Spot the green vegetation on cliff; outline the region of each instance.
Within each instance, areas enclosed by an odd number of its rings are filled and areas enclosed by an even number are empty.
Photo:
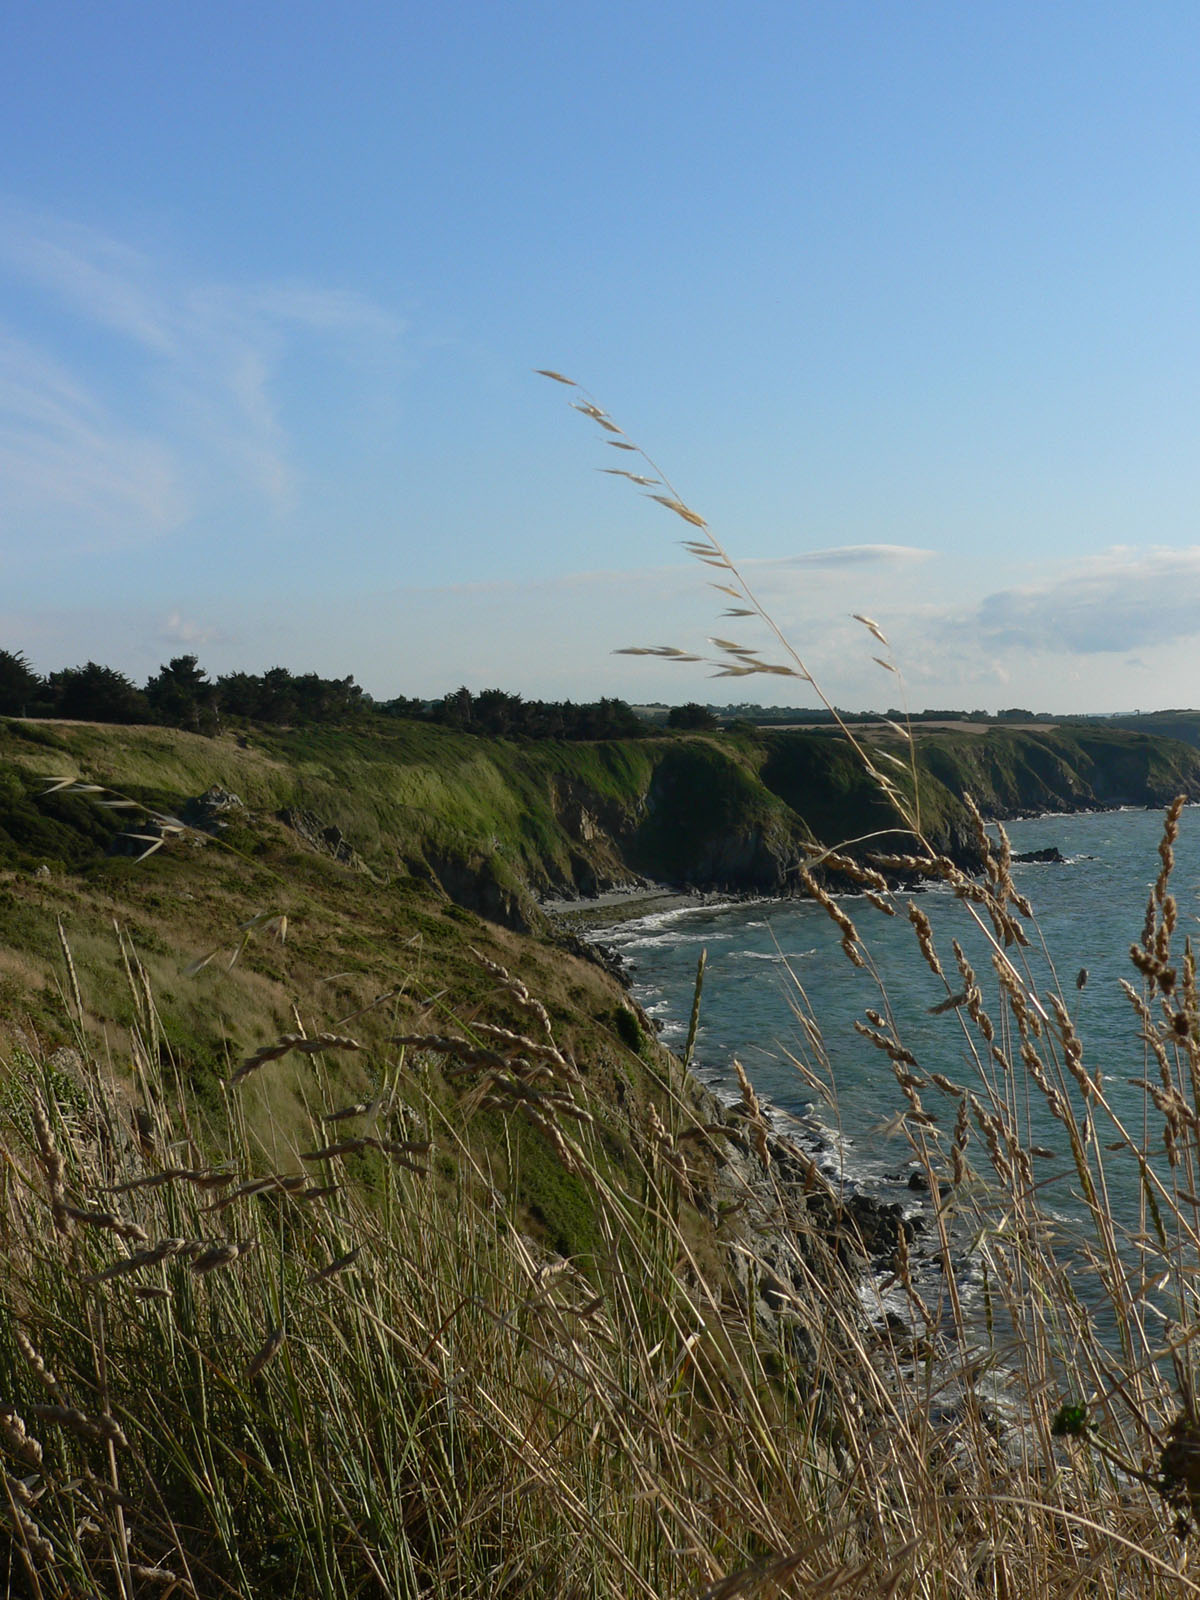
[[[810,847],[882,835],[901,826],[899,814],[843,738],[821,732],[707,732],[600,742],[497,739],[403,719],[363,718],[348,727],[264,728],[210,738],[166,728],[0,721],[0,861],[81,865],[102,856],[117,823],[72,796],[32,799],[47,776],[96,781],[171,814],[215,786],[237,795],[251,815],[288,815],[348,851],[385,882],[400,876],[434,877],[453,898],[489,916],[525,926],[534,916],[530,895],[589,893],[640,876],[703,888],[783,892]],[[1176,793],[1200,797],[1200,754],[1176,742],[1124,731],[1081,727],[921,734],[915,740],[922,828],[934,848],[968,861],[977,847],[961,796],[972,796],[986,817],[1112,805],[1161,805]],[[903,790],[911,790],[906,744],[896,737],[880,747]]]

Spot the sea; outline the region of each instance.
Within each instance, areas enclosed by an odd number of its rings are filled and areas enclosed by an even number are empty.
[[[887,1057],[853,1028],[869,1007],[894,1018],[898,1036],[917,1059],[919,1072],[937,1071],[962,1084],[978,1086],[970,1045],[978,1041],[963,1012],[932,1012],[949,992],[924,961],[904,908],[910,897],[928,914],[951,991],[962,991],[951,941],[957,938],[978,976],[987,1008],[999,1016],[989,944],[961,901],[942,887],[896,896],[901,915],[886,917],[857,895],[841,898],[871,956],[868,971],[853,968],[841,949],[839,931],[820,907],[808,900],[768,900],[687,906],[607,928],[595,936],[627,961],[636,997],[670,1046],[682,1051],[689,1030],[699,957],[706,959],[692,1067],[720,1096],[738,1098],[734,1061],[739,1060],[782,1130],[802,1135],[819,1151],[827,1173],[840,1181],[886,1194],[912,1177],[916,1164],[895,1119],[906,1105]],[[1128,953],[1143,928],[1148,894],[1158,872],[1164,814],[1141,808],[1015,820],[1005,825],[1015,854],[1056,847],[1063,860],[1014,865],[1013,878],[1035,908],[1026,960],[1034,990],[1043,996],[1057,987],[1075,1020],[1089,1068],[1100,1067],[1113,1107],[1157,1165],[1162,1161],[1161,1134],[1145,1117],[1144,1092],[1129,1081],[1156,1075],[1121,978],[1141,985]],[[1050,1153],[1038,1170],[1048,1207],[1078,1218],[1082,1209],[1062,1127],[1043,1112],[1035,1090],[1030,1096],[1033,1138]],[[1171,886],[1179,907],[1177,952],[1200,915],[1200,806],[1183,810]],[[1110,1204],[1124,1226],[1135,1228],[1142,1194],[1138,1163],[1127,1159],[1112,1162]],[[952,1123],[955,1105],[930,1094],[926,1106]],[[1097,1137],[1111,1142],[1118,1135],[1098,1117]],[[972,1160],[986,1167],[986,1156],[974,1148]]]

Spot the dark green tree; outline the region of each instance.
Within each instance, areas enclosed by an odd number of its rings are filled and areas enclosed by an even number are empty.
[[[23,652],[11,652],[0,649],[0,714],[14,716],[34,715],[38,703],[44,696],[44,682],[31,668]]]
[[[525,710],[520,695],[508,693],[498,688],[482,690],[474,700],[472,716],[474,730],[497,736],[522,731],[526,725]]]
[[[49,675],[48,685],[54,708],[52,714],[67,719],[130,724],[152,721],[150,707],[145,695],[125,675],[114,669],[89,661],[84,666],[66,669]]]
[[[343,722],[353,718],[365,709],[364,691],[356,684],[352,675],[342,679],[324,679],[313,672],[293,677],[290,687],[291,696],[295,709],[295,719],[304,722]]]
[[[174,658],[147,682],[144,692],[152,710],[158,719],[172,726],[184,727],[199,732],[213,730],[217,724],[215,709],[215,688],[194,654]]]
[[[419,698],[400,695],[376,705],[376,709],[385,716],[427,721],[429,712],[426,702]]]
[[[473,716],[474,698],[466,686],[460,686],[457,690],[444,696],[435,708],[433,714],[436,720],[452,727],[467,729],[473,727]]]
[[[259,716],[262,699],[262,679],[258,675],[241,672],[235,672],[218,677],[216,688],[216,701],[219,712],[231,716],[251,719]]]
[[[647,733],[647,726],[624,700],[605,697],[598,701],[577,707],[574,727],[568,726],[567,737],[594,740],[637,738]]]
[[[713,730],[720,726],[718,717],[705,706],[695,702],[691,702],[680,706],[671,707],[668,713],[667,724],[671,729],[690,730]]]
[[[265,721],[279,725],[296,722],[299,704],[296,688],[296,681],[289,669],[278,666],[268,670],[261,678],[261,696],[258,717]]]

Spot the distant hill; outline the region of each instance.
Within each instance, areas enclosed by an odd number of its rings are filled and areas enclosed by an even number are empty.
[[[1094,720],[1098,726],[1132,731],[1179,741],[1195,748],[1200,748],[1200,710],[1181,709],[1113,716]]]

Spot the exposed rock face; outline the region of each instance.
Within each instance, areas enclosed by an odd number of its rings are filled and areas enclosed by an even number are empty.
[[[233,814],[246,811],[244,802],[238,795],[220,785],[212,785],[204,794],[187,800],[180,811],[181,818],[189,825],[207,832],[214,832],[227,825]]]
[[[488,920],[524,933],[530,932],[545,921],[529,893],[522,885],[505,883],[493,859],[484,856],[465,858],[439,856],[426,860],[430,875],[454,903]]]
[[[558,872],[550,872],[550,887],[566,899],[576,895],[592,896],[641,878],[629,868],[628,846],[646,801],[644,795],[634,795],[627,807],[594,792],[584,782],[558,774],[551,783],[551,799],[558,822],[573,843],[568,855],[568,876],[564,879]]]
[[[604,836],[605,831],[597,819],[581,804],[578,809],[574,822],[573,830],[578,838],[587,843],[591,843]]]
[[[762,783],[752,767],[723,755],[720,745],[686,742],[667,752],[654,768],[641,813],[624,846],[630,863],[648,876],[687,887],[773,894],[784,894],[813,835],[802,816]]]
[[[722,835],[707,841],[686,880],[697,886],[779,894],[785,892],[794,877],[801,860],[800,852],[784,838],[771,834],[764,827],[751,827],[744,832]]]
[[[355,849],[336,826],[326,824],[313,813],[301,808],[285,807],[277,813],[278,820],[295,832],[314,849],[357,870],[366,871],[365,865]]]

